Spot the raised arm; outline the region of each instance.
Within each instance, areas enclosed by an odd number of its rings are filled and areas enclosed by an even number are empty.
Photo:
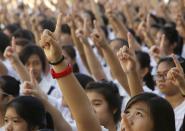
[[[75,120],[79,131],[89,131],[99,131],[102,129],[101,128],[97,119],[94,111],[83,89],[79,83],[76,79],[72,72],[71,72],[67,74],[69,75],[58,78],[57,77],[57,81],[59,85],[65,99],[68,104],[69,107]],[[49,62],[56,62],[58,59],[62,57],[61,54],[61,50],[59,45],[57,39],[55,39],[56,32],[53,33],[47,30],[44,30],[43,35],[42,33],[40,44],[44,51]],[[54,72],[58,73],[62,71],[66,70],[67,65],[63,61],[55,65],[52,66]],[[56,29],[61,27],[59,26],[58,28],[58,24],[57,22]]]
[[[104,34],[103,34],[102,30],[96,22],[95,27],[95,29],[91,36],[92,36],[93,40],[96,44],[96,45],[100,47],[103,52],[104,57],[106,61],[110,67],[111,68],[111,72],[113,75],[113,77],[115,77],[123,87],[124,87],[128,94],[130,94],[130,88],[129,90],[127,79],[125,74],[121,67],[121,66],[118,59],[114,53],[113,52],[108,45],[107,41]]]
[[[73,42],[75,46],[79,52],[81,58],[84,64],[88,70],[90,73],[90,71],[86,58],[83,46],[81,42],[78,37],[77,38],[75,31],[76,31],[75,22],[74,24],[74,19],[75,19],[73,15],[69,16],[68,24],[70,27],[71,31],[71,35]]]
[[[168,80],[169,80],[177,86],[181,92],[184,97],[185,95],[185,75],[182,67],[179,61],[175,55],[171,56],[173,57],[173,60],[175,64],[175,67],[170,69],[167,74],[167,76]]]
[[[79,37],[81,42],[82,42],[86,58],[91,74],[93,75],[96,80],[101,80],[106,79],[106,76],[104,72],[103,71],[101,64],[93,51],[93,50],[89,43],[87,39],[88,39],[88,34],[87,32],[89,31],[87,31],[89,27],[88,26],[88,22],[86,18],[84,21],[84,25],[83,29],[79,29],[77,32],[78,37]]]
[[[31,81],[25,81],[23,84],[23,94],[25,95],[29,95],[37,97],[44,105],[47,112],[49,112],[52,117],[53,123],[54,123],[54,127],[55,131],[72,131],[71,127],[70,126],[65,120],[60,112],[50,103],[49,104],[48,97],[40,88],[36,80],[35,79],[33,74],[32,71],[30,71]]]
[[[15,38],[12,38],[12,45],[7,47],[5,50],[4,55],[5,58],[8,59],[15,70],[18,74],[22,82],[25,81],[29,81],[30,79],[29,74],[26,68],[20,60],[16,52],[15,43],[16,45],[15,40]]]
[[[128,39],[129,47],[125,46],[124,46],[119,50],[117,54],[122,67],[127,76],[128,84],[130,89],[131,95],[132,96],[134,96],[142,92],[143,92],[143,90],[140,78],[138,74],[138,68],[139,68],[136,61],[135,50],[133,50],[133,42],[132,37],[130,33],[128,33]]]

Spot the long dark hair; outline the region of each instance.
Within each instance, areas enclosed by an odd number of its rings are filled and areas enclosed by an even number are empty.
[[[92,82],[88,83],[85,89],[85,91],[89,92],[92,91],[96,92],[104,96],[104,97],[108,104],[110,109],[112,110],[117,109],[116,113],[113,114],[114,120],[115,123],[119,122],[119,121],[121,117],[121,107],[122,99],[119,93],[117,86],[113,82],[101,81],[99,82]]]
[[[20,96],[11,101],[6,107],[5,111],[6,113],[7,109],[11,108],[15,109],[15,110],[18,115],[19,116],[26,121],[29,130],[33,130],[33,129],[37,128],[41,129],[45,127],[45,111],[44,106],[37,98],[30,96]]]
[[[149,108],[151,113],[151,117],[153,121],[154,125],[154,131],[175,131],[175,121],[174,112],[172,107],[168,102],[168,101],[161,97],[155,94],[151,93],[144,93],[137,95],[131,98],[127,104],[125,110],[125,112],[133,105],[138,102],[142,102],[146,103],[146,104]]]

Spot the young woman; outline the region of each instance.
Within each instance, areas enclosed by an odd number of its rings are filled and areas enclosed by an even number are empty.
[[[0,79],[0,130],[3,130],[4,127],[3,122],[3,116],[5,112],[4,111],[6,105],[11,101],[18,96],[19,96],[19,88],[20,90],[19,84],[21,83],[14,78],[10,76],[1,76]]]
[[[56,81],[51,78],[51,76],[46,73],[47,71],[47,67],[45,55],[42,49],[39,47],[35,45],[28,45],[21,51],[20,55],[20,59],[22,62],[26,67],[28,71],[33,70],[33,73],[41,88],[47,95],[50,95],[59,98],[61,95],[59,89],[58,91],[58,86],[56,85]]]
[[[43,129],[45,125],[45,110],[43,104],[37,99],[33,97],[29,96],[20,96],[22,97],[18,97],[11,101],[7,106],[5,111],[4,122],[5,130],[10,131],[35,131],[39,129]]]
[[[126,107],[124,113],[121,124],[121,131],[141,131],[139,130],[146,131],[175,131],[175,122],[173,109],[169,103],[164,99],[163,98],[151,93],[145,93],[137,95],[135,97],[131,98]]]
[[[99,119],[101,125],[102,125],[110,131],[115,131],[119,129],[118,124],[120,120],[121,114],[121,106],[122,100],[119,93],[117,86],[114,83],[110,82],[103,81],[101,82],[91,82],[86,86],[85,90],[88,97]]]
[[[176,63],[175,65],[174,61],[172,57],[164,57],[166,58],[161,58],[159,61],[157,68],[156,80],[156,84],[160,91],[165,97],[172,106],[174,110],[175,114],[176,125],[176,129],[179,130],[181,125],[182,125],[183,119],[183,117],[185,113],[185,100],[180,90],[182,88],[184,88],[184,86],[179,84],[175,84],[178,82],[175,82],[169,79],[167,74],[169,74],[168,72],[173,69],[176,68]],[[182,74],[180,71],[179,74],[181,73],[182,77],[184,75],[185,67],[185,61],[184,59],[179,57],[180,65],[182,69]],[[172,79],[176,81],[176,80],[178,77],[174,78]]]

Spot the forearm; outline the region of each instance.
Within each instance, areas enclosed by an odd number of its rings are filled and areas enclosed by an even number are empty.
[[[61,113],[52,105],[46,100],[45,99],[45,104],[44,104],[46,108],[46,109],[50,114],[52,117],[54,124],[55,131],[72,131],[72,128],[70,126],[63,117]]]
[[[133,70],[132,72],[127,73],[127,77],[130,90],[131,96],[134,96],[139,94],[143,92],[142,84],[141,83],[141,79],[140,81],[139,76],[137,72],[138,71]]]
[[[85,92],[73,74],[69,74],[68,76],[57,79],[57,81],[60,87],[64,97],[67,103],[77,124],[78,128],[79,131],[87,131],[87,129],[90,131],[99,131],[101,130],[99,124],[97,120],[93,109],[85,93]],[[53,66],[53,68],[55,71],[56,72],[60,72],[67,66],[63,63]],[[85,114],[87,115],[84,115]]]
[[[130,94],[130,90],[128,84],[127,78],[124,72],[125,71],[123,71],[118,59],[117,58],[117,57],[113,52],[108,45],[106,46],[103,48],[102,48],[104,56],[104,57],[106,61],[110,67],[111,71],[113,75],[119,82],[122,86],[126,90],[128,94]]]
[[[92,10],[95,15],[96,19],[100,24],[100,25],[104,25],[103,19],[102,18],[98,7],[94,0],[90,0],[91,4],[91,6]]]
[[[104,73],[101,65],[94,53],[90,45],[89,46],[87,42],[86,44],[84,43],[83,42],[84,47],[84,51],[86,55],[85,54],[86,58],[87,61],[88,65],[88,66],[92,75],[97,79],[95,80],[101,80],[106,79],[106,75]]]
[[[25,66],[23,65],[21,61],[17,59],[13,64],[12,62],[12,65],[15,70],[18,74],[22,82],[26,81],[30,81],[30,78],[29,73]]]
[[[85,55],[84,48],[82,44],[78,38],[76,36],[74,28],[71,28],[71,33],[73,42],[79,52],[81,58],[83,63],[88,70],[90,73],[90,71]]]

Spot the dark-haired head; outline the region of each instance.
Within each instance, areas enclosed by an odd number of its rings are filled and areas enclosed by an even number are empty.
[[[165,40],[166,49],[169,51],[165,51],[170,53],[168,54],[174,53],[180,55],[181,55],[182,51],[183,41],[182,37],[180,36],[178,32],[174,27],[169,25],[169,26],[167,25],[165,26],[163,26],[160,30],[161,33],[165,35],[166,41]],[[170,51],[172,52],[169,52]]]
[[[0,32],[0,58],[1,58],[6,48],[6,47],[10,45],[10,39],[7,35],[2,32]]]
[[[51,19],[45,19],[41,20],[39,24],[40,30],[40,31],[44,31],[42,30],[47,29],[51,31],[52,32],[54,32],[55,28],[55,22]]]
[[[120,38],[116,38],[110,41],[110,46],[112,50],[116,53],[118,52],[120,48],[124,46],[128,46],[128,42],[125,40]]]
[[[117,86],[112,82],[109,82],[104,81],[100,82],[91,82],[86,86],[85,90],[99,118],[102,125],[106,126],[106,121],[111,118],[109,117],[103,117],[103,114],[100,113],[102,112],[106,113],[110,115],[114,122],[115,123],[116,123],[120,120],[121,112],[121,106],[122,100],[119,93]],[[98,107],[104,106],[107,105],[107,109],[104,108],[104,110],[98,110]]]
[[[174,67],[175,67],[175,64],[172,57],[163,57],[165,58],[161,58],[158,63],[157,68],[156,80],[156,84],[160,91],[162,93],[167,96],[171,96],[181,94],[179,88],[174,83],[167,79],[167,75],[169,70]],[[185,60],[183,58],[179,57],[178,58],[178,59],[184,71],[185,71]]]
[[[8,26],[7,24],[3,30],[4,33],[10,37],[11,37],[14,32],[20,28],[21,27],[17,24],[8,24]]]
[[[13,36],[16,38],[23,38],[33,42],[34,44],[35,42],[35,37],[33,33],[29,30],[23,29],[19,29],[15,31],[12,35]]]
[[[25,66],[29,69],[33,69],[33,72],[37,80],[39,80],[41,76],[42,73],[45,73],[46,69],[46,58],[43,50],[39,47],[33,44],[31,44],[26,46],[25,46],[23,50],[21,51],[19,56],[20,58],[20,59]]]
[[[1,77],[4,82],[4,84],[1,89],[4,93],[7,93],[4,95],[8,94],[9,95],[13,95],[11,96],[15,97],[19,96],[20,84],[20,82],[14,78],[10,76],[1,76]]]
[[[73,46],[71,45],[66,45],[62,46],[62,52],[65,58],[66,62],[66,63],[74,65],[73,66],[73,72],[78,73],[79,72],[79,68],[76,62],[76,52]]]
[[[91,77],[87,75],[80,73],[76,73],[74,74],[77,79],[82,87],[85,89],[85,87],[86,87],[88,83],[93,82],[94,82],[94,79]]]
[[[138,121],[134,119],[133,115],[134,115],[133,111],[133,107],[136,111],[138,110],[143,113],[141,110],[145,111],[145,113],[144,117],[149,117],[151,121],[148,123],[148,121],[144,121],[146,119],[142,118],[141,122],[146,124],[147,123],[148,125],[146,126],[150,129],[143,129],[143,131],[175,131],[175,121],[173,109],[171,105],[163,98],[151,93],[143,93],[138,95],[137,95],[130,99],[126,106],[125,110],[125,114],[128,116],[129,122],[133,123]],[[140,103],[145,104],[141,107],[134,108],[138,103]],[[133,118],[132,120],[130,119],[132,116]],[[148,126],[150,123],[151,125],[150,127]],[[140,115],[135,117],[140,117]],[[137,109],[137,108],[141,108],[141,109]],[[147,111],[148,113],[148,114],[146,113]],[[150,116],[145,116],[148,115]],[[146,108],[148,109],[145,109]]]
[[[15,112],[14,117],[17,116],[17,119],[23,119],[26,123],[28,131],[44,128],[45,124],[45,111],[44,106],[37,98],[30,96],[20,96],[11,101],[7,106],[5,112],[5,128],[7,123],[7,129],[9,125],[9,123],[7,122],[11,121],[10,118],[12,114],[10,113]]]
[[[148,87],[149,88],[152,90],[154,90],[155,83],[153,79],[153,75],[152,77],[151,73],[150,58],[149,54],[145,52],[141,51],[136,51],[136,56],[139,63],[140,69],[141,74],[140,72],[141,76],[142,75],[143,80]]]

